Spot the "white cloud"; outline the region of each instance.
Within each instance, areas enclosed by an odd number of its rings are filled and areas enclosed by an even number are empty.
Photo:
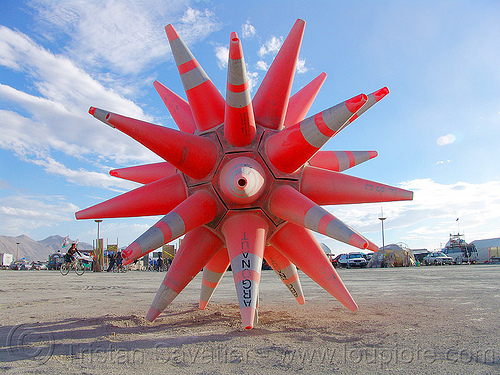
[[[256,35],[257,32],[255,27],[252,25],[251,24],[249,20],[247,20],[245,24],[242,25],[242,38],[250,38]]]
[[[93,105],[135,118],[152,121],[136,104],[102,85],[68,59],[51,53],[35,43],[25,35],[11,30],[5,27],[0,27],[0,39],[1,43],[0,56],[9,58],[8,66],[14,65],[32,80],[32,87],[38,90],[38,96],[34,89],[28,93],[0,83],[0,96],[4,101],[21,107],[30,114],[31,118],[8,110],[3,110],[0,124],[2,129],[1,147],[11,149],[20,154],[47,152],[52,149],[74,156],[79,155],[83,157],[96,154],[121,162],[128,161],[152,161],[156,159],[150,152],[133,140],[101,124],[87,113],[89,105]]]
[[[125,180],[116,178],[104,173],[90,171],[83,169],[73,170],[67,167],[63,164],[50,157],[46,157],[42,159],[31,160],[32,163],[42,167],[47,173],[54,175],[63,177],[68,181],[78,185],[100,187],[118,191],[129,190],[138,187],[138,184]]]
[[[256,67],[258,70],[267,71],[269,68],[268,64],[264,61],[262,60],[260,60],[256,63]]]
[[[71,237],[90,242],[96,235],[93,221],[78,221],[75,226],[75,212],[81,208],[69,202],[63,197],[54,195],[49,196],[18,193],[0,198],[0,216],[4,220],[0,220],[0,234],[10,236],[17,236],[21,234],[26,234],[33,238],[43,238],[55,233],[65,234],[72,233]],[[101,234],[103,238],[109,238],[111,244],[119,237],[120,246],[128,245],[149,228],[161,217],[149,217],[130,218],[120,219],[107,219],[101,226]]]
[[[440,147],[441,146],[454,143],[456,139],[454,135],[452,134],[449,134],[442,136],[437,139],[437,143]]]
[[[448,164],[452,162],[449,160],[445,160],[447,161],[439,161],[435,164],[438,165],[447,163]]]
[[[215,49],[215,53],[217,61],[217,65],[218,65],[220,69],[226,69],[228,65],[229,51],[228,47],[222,46],[216,46]]]
[[[157,62],[169,57],[170,49],[163,27],[166,22],[172,22],[187,44],[193,43],[204,38],[220,27],[212,12],[188,9],[181,1],[171,4],[153,1],[143,2],[139,5],[134,2],[107,2],[70,0],[62,2],[35,0],[29,3],[38,13],[37,23],[31,26],[38,29],[37,41],[50,41],[49,45],[58,53],[51,51],[24,34],[0,25],[0,64],[6,73],[22,76],[22,81],[13,79],[8,82],[26,82],[26,86],[4,82],[0,87],[0,147],[11,151],[23,161],[38,166],[48,174],[62,177],[67,181],[78,185],[98,187],[120,192],[136,188],[137,184],[109,176],[107,164],[135,164],[159,161],[158,157],[131,138],[103,124],[87,113],[90,105],[154,123],[154,119],[124,95],[137,96],[145,83],[150,85],[156,73],[150,69]],[[3,196],[0,202],[0,233],[16,235],[26,233],[53,231],[58,227],[73,225],[74,213],[79,208],[60,197],[47,197],[20,195]],[[74,161],[65,155],[78,159],[77,164],[91,169],[68,167]],[[1,188],[9,188],[8,182],[0,181]]]
[[[279,37],[273,36],[265,42],[260,48],[258,52],[259,57],[263,57],[269,54],[276,54],[279,50],[280,49],[283,42],[283,37],[277,38]]]
[[[305,63],[306,63],[305,59],[299,58],[298,57],[297,63],[296,70],[297,68],[297,73],[301,74],[302,73],[306,73],[309,69],[306,67]]]
[[[259,77],[257,72],[252,72],[247,70],[247,77],[250,91],[252,92],[255,87],[257,86]]]
[[[49,40],[54,39],[61,40],[60,34],[69,37],[69,42],[65,47],[72,59],[82,66],[97,68],[104,67],[118,74],[139,73],[148,66],[168,57],[170,52],[167,39],[163,28],[168,21],[172,22],[187,43],[202,39],[220,27],[212,12],[196,10],[186,6],[187,2],[180,1],[172,2],[162,2],[147,0],[141,2],[127,1],[104,2],[96,0],[66,0],[62,1],[44,0],[34,0],[29,3],[37,13],[38,20],[42,25],[40,32]]]
[[[13,235],[15,236],[40,227],[52,227],[64,222],[74,220],[74,213],[78,208],[74,205],[65,201],[62,197],[54,196],[37,196],[20,194],[0,198],[0,214],[3,220],[0,221],[0,232],[5,235]]]
[[[348,205],[329,206],[328,210],[341,220],[381,246],[381,228],[379,218],[381,206],[387,219],[385,223],[386,243],[405,242],[412,248],[426,248],[432,250],[447,242],[450,233],[457,231],[455,219],[460,217],[460,226],[461,232],[465,232],[469,241],[500,236],[500,230],[497,225],[500,220],[500,181],[494,181],[476,184],[464,182],[445,184],[438,183],[430,179],[418,179],[400,183],[399,187],[410,190],[414,192],[414,199],[410,201]],[[348,251],[354,251],[353,248],[328,239],[324,236],[317,236],[324,242],[331,245],[332,249],[341,249],[333,252]]]
[[[193,8],[188,8],[180,20],[180,22],[174,22],[174,26],[183,40],[188,44],[202,40],[212,33],[220,29],[221,25],[217,20],[214,13],[208,10],[201,11]],[[167,4],[163,3],[162,8],[170,9],[171,4]],[[151,0],[153,3],[159,3],[155,0]]]

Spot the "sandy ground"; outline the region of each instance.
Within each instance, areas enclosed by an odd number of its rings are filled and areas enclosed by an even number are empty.
[[[301,307],[272,271],[263,271],[260,295],[259,323],[253,330],[244,331],[241,325],[232,275],[225,275],[206,311],[197,310],[201,279],[199,274],[158,319],[151,324],[143,318],[163,277],[163,273],[133,271],[122,274],[87,273],[80,277],[73,273],[65,277],[55,271],[0,271],[0,371],[8,374],[23,373],[112,374],[116,373],[235,374],[340,373],[500,374],[500,265],[476,265],[387,269],[339,270],[340,275],[359,306],[357,313],[350,312],[306,276],[300,275],[307,302]]]

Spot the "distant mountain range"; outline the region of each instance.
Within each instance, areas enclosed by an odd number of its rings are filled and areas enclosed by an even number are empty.
[[[25,235],[21,235],[17,237],[0,236],[0,253],[8,253],[13,254],[15,260],[18,255],[19,259],[24,258],[28,261],[37,261],[39,260],[44,261],[48,260],[48,256],[59,251],[65,253],[67,249],[62,250],[62,245],[64,237],[58,235],[54,235],[40,241],[36,241]],[[92,245],[84,242],[79,242],[78,247],[79,250],[92,250]],[[19,243],[19,253],[17,256],[17,243]],[[75,242],[76,241],[70,239],[70,243]]]

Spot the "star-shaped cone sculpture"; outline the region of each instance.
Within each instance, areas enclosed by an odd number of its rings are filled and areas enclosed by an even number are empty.
[[[304,30],[305,22],[298,19],[284,42],[253,99],[250,94],[241,42],[236,33],[231,33],[230,40],[226,96],[225,101],[171,24],[165,28],[187,97],[187,102],[157,81],[154,85],[178,126],[179,131],[137,120],[92,107],[89,112],[99,120],[127,134],[163,158],[166,162],[112,170],[111,175],[145,184],[136,189],[76,213],[77,219],[94,219],[154,215],[166,215],[123,251],[124,264],[128,264],[180,236],[185,236],[146,317],[153,321],[203,268],[200,309],[204,309],[227,268],[231,265],[244,328],[251,329],[256,321],[262,262],[266,260],[300,304],[305,302],[297,271],[298,267],[350,310],[355,311],[357,306],[312,233],[314,231],[359,248],[377,251],[377,246],[320,206],[329,205],[412,200],[413,192],[346,175],[340,172],[377,156],[376,151],[320,151],[322,145],[389,93],[385,87],[369,95],[361,94],[307,118],[306,114],[326,77],[324,72],[290,98],[291,89]]]

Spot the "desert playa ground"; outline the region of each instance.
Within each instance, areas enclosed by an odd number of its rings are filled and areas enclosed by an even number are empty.
[[[165,273],[131,271],[123,274],[109,273],[87,273],[80,277],[73,273],[66,276],[54,271],[0,271],[0,372],[9,374],[24,373],[112,374],[116,373],[239,374],[337,373],[500,374],[500,265],[454,266],[387,269],[339,270],[340,274],[359,306],[357,313],[350,312],[306,276],[300,275],[307,302],[301,307],[272,271],[263,271],[260,296],[259,324],[249,332],[242,329],[232,275],[227,273],[205,312],[197,309],[201,279],[197,276],[162,315],[152,324],[143,318]]]

